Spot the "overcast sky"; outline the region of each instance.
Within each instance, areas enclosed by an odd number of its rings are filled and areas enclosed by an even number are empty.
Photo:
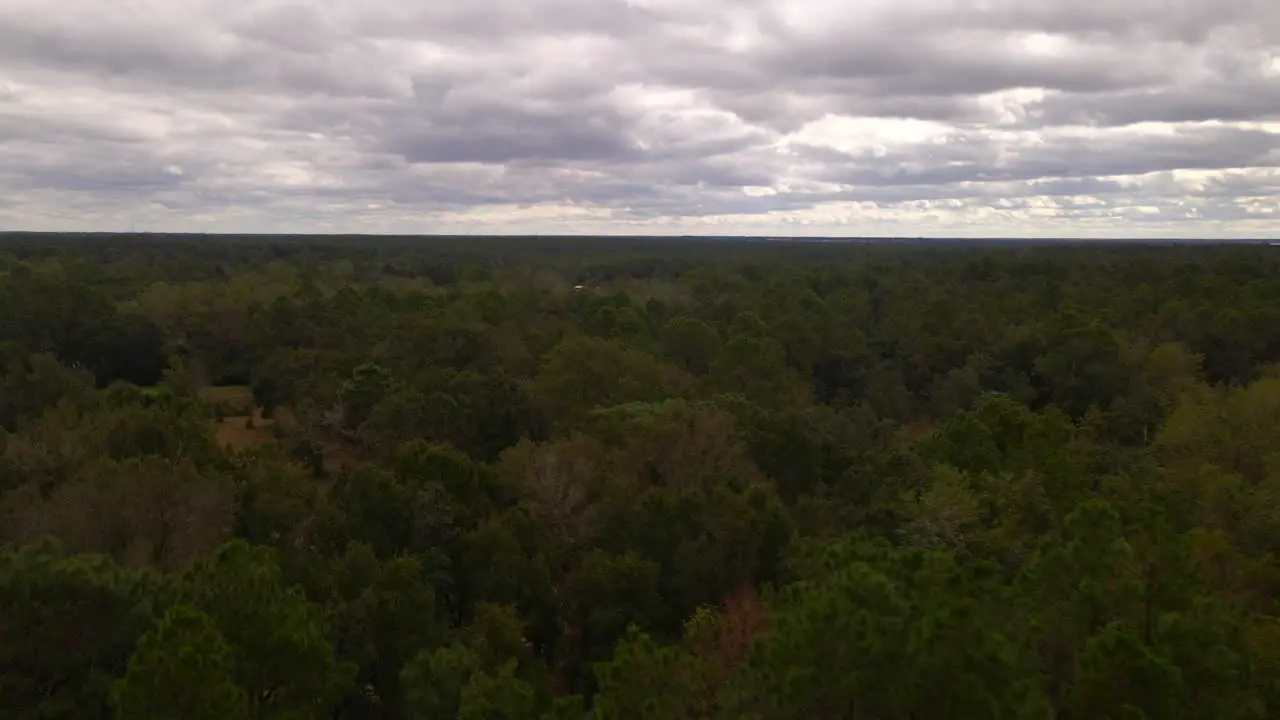
[[[984,236],[1280,236],[1280,0],[205,0],[0,0],[0,229],[355,232],[510,232]]]

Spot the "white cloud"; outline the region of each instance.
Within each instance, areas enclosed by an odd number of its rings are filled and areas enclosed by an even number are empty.
[[[874,0],[719,0],[691,3],[656,0],[454,0],[408,5],[387,0],[249,1],[228,7],[205,0],[137,0],[122,6],[93,1],[0,0],[0,225],[7,228],[183,231],[522,232],[1018,236],[1275,236],[1280,192],[1280,6],[1264,0],[1029,0]]]

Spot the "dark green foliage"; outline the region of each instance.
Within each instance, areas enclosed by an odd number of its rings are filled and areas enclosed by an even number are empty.
[[[457,716],[463,690],[479,666],[479,660],[471,650],[462,644],[455,644],[430,651],[423,651],[404,667],[401,681],[405,689],[407,717],[417,720]]]
[[[330,573],[327,607],[335,638],[334,649],[339,658],[354,663],[358,670],[355,686],[361,690],[352,693],[346,704],[349,713],[372,704],[398,716],[403,706],[403,694],[400,682],[400,669],[422,649],[439,642],[442,629],[435,619],[435,597],[419,559],[411,555],[380,561],[367,545],[352,544]]]
[[[1280,716],[1280,253],[1266,246],[971,246],[541,238],[65,238],[57,243],[15,234],[0,249],[0,542],[0,656],[0,718],[217,718],[501,720],[1082,719],[1258,720]]]
[[[631,626],[626,635],[619,641],[612,660],[597,665],[596,672],[599,690],[596,696],[593,717],[597,720],[675,720],[690,717],[691,696],[689,658],[678,646],[659,647],[646,635]]]
[[[250,717],[248,697],[233,679],[233,662],[231,650],[208,616],[187,606],[179,605],[170,609],[157,626],[142,637],[133,653],[125,676],[113,685],[112,700],[116,718],[132,720],[171,718],[184,718],[216,720],[246,720]]]
[[[180,580],[179,597],[186,603],[208,615],[232,649],[235,682],[248,693],[251,713],[260,718],[324,717],[351,684],[354,667],[336,660],[321,607],[308,602],[299,588],[286,586],[270,551],[236,540],[217,550],[210,558],[198,561]]]
[[[774,633],[757,646],[735,688],[730,705],[737,713],[765,718],[842,717],[910,717],[928,713],[943,717],[1050,717],[1049,706],[1028,654],[1021,648],[1017,625],[1006,612],[1010,594],[981,566],[961,566],[948,553],[837,547],[822,575],[791,586],[782,600]]]
[[[122,675],[134,645],[154,619],[161,580],[150,572],[121,570],[103,556],[68,556],[57,543],[47,542],[16,549],[0,548],[0,695],[7,718],[107,718],[110,678]]]

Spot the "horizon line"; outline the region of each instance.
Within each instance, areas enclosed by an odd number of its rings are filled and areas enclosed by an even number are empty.
[[[849,235],[709,234],[655,234],[593,233],[407,233],[351,232],[283,232],[277,231],[243,232],[167,231],[136,230],[115,231],[0,230],[0,236],[25,235],[66,236],[150,236],[154,237],[173,236],[291,238],[451,238],[627,239],[680,240],[740,240],[793,242],[832,241],[854,242],[861,241],[881,242],[888,241],[927,242],[951,241],[962,242],[1037,242],[1216,243],[1277,243],[1280,238],[1261,236],[1206,237],[1184,236],[1157,237],[1145,236],[991,236],[985,237],[963,236]]]

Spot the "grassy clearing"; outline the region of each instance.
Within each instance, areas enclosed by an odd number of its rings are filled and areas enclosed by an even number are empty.
[[[241,450],[276,442],[274,431],[275,420],[262,417],[260,409],[256,407],[250,386],[242,385],[229,386],[211,386],[200,389],[200,399],[220,407],[222,419],[214,422],[215,437],[219,444],[235,450]]]
[[[200,397],[207,402],[221,405],[224,415],[221,421],[212,420],[216,440],[221,446],[240,451],[277,442],[276,425],[280,424],[283,429],[297,428],[291,408],[277,406],[271,418],[264,418],[253,400],[251,389],[247,386],[210,386],[200,390]],[[326,465],[329,469],[339,469],[353,464],[359,459],[359,453],[339,440],[320,440],[320,444]]]
[[[255,409],[253,415],[243,415],[227,416],[220,422],[214,420],[215,438],[219,444],[238,451],[271,443],[276,441],[274,430],[275,420],[263,418],[260,412]],[[252,426],[248,423],[252,417]]]
[[[211,386],[200,389],[200,398],[211,403],[221,405],[228,420],[233,416],[246,416],[256,412],[251,387],[244,385],[234,386]]]

